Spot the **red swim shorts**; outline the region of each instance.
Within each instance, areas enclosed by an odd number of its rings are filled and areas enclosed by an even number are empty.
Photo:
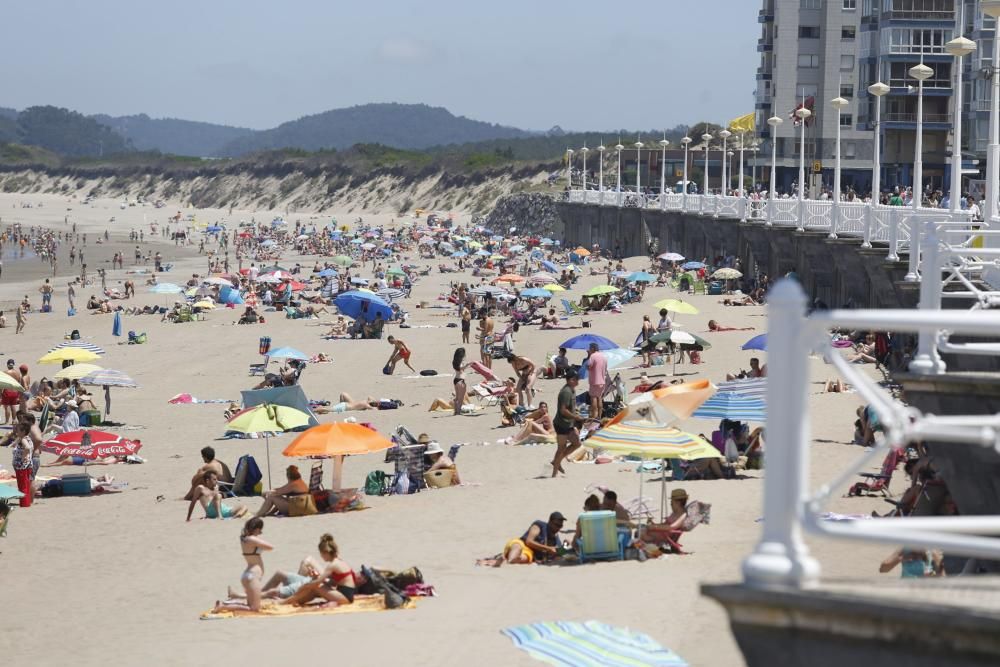
[[[19,404],[20,400],[21,392],[13,389],[4,389],[0,395],[0,405],[9,406],[14,406]]]

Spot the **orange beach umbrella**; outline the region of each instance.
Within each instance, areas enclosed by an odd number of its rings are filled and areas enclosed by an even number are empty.
[[[291,457],[334,457],[333,482],[333,491],[339,491],[341,487],[343,457],[351,455],[360,455],[383,451],[392,447],[393,442],[372,429],[358,424],[350,423],[327,423],[313,427],[301,433],[283,451],[283,455]]]

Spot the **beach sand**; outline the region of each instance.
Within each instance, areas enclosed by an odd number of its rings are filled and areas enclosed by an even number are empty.
[[[7,540],[0,541],[1,580],[7,611],[0,647],[9,664],[196,664],[323,660],[368,666],[401,660],[413,665],[538,665],[499,633],[504,627],[537,621],[595,619],[645,632],[695,665],[742,665],[724,610],[698,592],[700,583],[734,581],[759,536],[763,483],[757,470],[736,481],[667,482],[712,505],[712,522],[683,537],[691,555],[571,567],[506,566],[498,569],[475,567],[475,559],[499,553],[505,542],[556,509],[574,519],[591,484],[610,486],[625,503],[640,493],[635,463],[570,464],[565,478],[542,479],[553,446],[511,447],[493,444],[514,431],[500,428],[497,408],[464,418],[426,411],[431,399],[451,395],[450,360],[461,335],[442,310],[413,308],[421,299],[433,303],[455,274],[433,273],[418,283],[407,303],[414,329],[390,330],[412,347],[414,367],[439,371],[436,377],[413,377],[401,364],[394,378],[381,375],[391,347],[384,341],[324,341],[317,320],[291,320],[268,312],[265,326],[233,326],[239,312],[224,308],[208,314],[206,321],[178,325],[161,323],[156,316],[124,317],[123,329],[147,332],[149,344],[127,347],[111,336],[112,316],[86,314],[66,318],[65,280],[58,281],[53,315],[30,314],[26,335],[0,329],[0,354],[31,365],[32,378],[55,374],[59,367],[33,363],[73,328],[108,351],[99,364],[129,373],[142,388],[113,390],[113,417],[135,429],[120,432],[142,440],[146,465],[90,467],[90,474],[110,473],[130,487],[118,495],[39,500],[31,509],[14,511]],[[186,391],[200,398],[234,399],[258,381],[247,376],[248,365],[259,361],[258,337],[266,335],[280,345],[332,356],[334,363],[309,365],[301,381],[308,397],[336,402],[338,393],[403,399],[405,408],[350,414],[386,433],[403,423],[414,433],[426,432],[446,446],[465,441],[457,461],[468,486],[366,500],[371,509],[345,514],[265,520],[264,537],[277,547],[263,557],[267,572],[294,569],[303,556],[314,553],[321,532],[333,532],[347,562],[401,569],[416,565],[440,594],[409,612],[200,622],[199,615],[238,583],[243,566],[238,539],[242,521],[183,521],[187,505],[180,500],[207,444],[232,466],[241,454],[252,453],[264,468],[265,440],[215,440],[224,433],[223,405],[167,405],[171,396]],[[727,308],[715,296],[684,296],[702,311],[676,320],[713,343],[701,366],[678,365],[678,376],[723,381],[726,372],[749,367],[749,356],[739,345],[768,326],[764,307]],[[116,201],[100,200],[88,206],[55,196],[0,195],[1,223],[63,225],[63,215],[94,234],[110,225],[114,241],[127,241],[129,228],[174,214],[176,207],[119,209]],[[833,369],[812,358],[809,403],[813,429],[811,481],[814,489],[863,452],[850,442],[858,395],[819,393]],[[874,578],[885,549],[851,543],[809,539],[826,577]],[[660,287],[621,314],[593,315],[593,331],[625,345],[632,342],[651,303],[677,294]],[[517,350],[538,362],[576,331],[543,331],[525,327],[517,337]],[[41,275],[4,263],[0,302],[11,303],[27,292],[36,300]],[[176,265],[165,281],[204,271],[206,259],[158,240],[148,245]],[[344,486],[361,486],[369,470],[390,468],[378,455],[347,459]],[[878,499],[839,498],[847,489],[837,489],[830,510],[847,514],[889,507]],[[311,462],[286,460],[280,453],[290,435],[271,439],[271,462],[276,482],[289,462],[307,469]],[[207,222],[249,220],[250,212],[186,211]],[[728,326],[753,326],[756,331],[703,334],[711,317]],[[553,404],[562,381],[539,380],[539,399]],[[659,478],[646,476],[641,493],[659,506]],[[681,427],[710,433],[715,423],[688,419]],[[137,283],[137,303],[163,303]],[[584,276],[571,298],[604,278]],[[642,371],[622,371],[630,390]],[[286,253],[281,264],[313,263]],[[21,202],[45,202],[43,208],[14,208]],[[645,268],[645,259],[631,258],[629,269]],[[118,270],[109,275],[109,285],[126,277]],[[0,462],[9,467],[9,452],[1,451]],[[260,499],[242,499],[255,511]],[[658,366],[650,376],[670,372]]]

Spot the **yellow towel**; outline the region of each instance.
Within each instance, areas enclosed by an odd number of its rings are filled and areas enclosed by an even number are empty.
[[[384,599],[383,595],[363,595],[355,597],[353,604],[338,606],[328,606],[320,604],[313,604],[299,607],[285,604],[272,600],[264,600],[260,611],[239,610],[235,611],[229,610],[216,612],[212,610],[205,611],[200,616],[200,620],[210,620],[241,617],[268,617],[283,616],[340,614],[362,612],[385,611]],[[411,609],[416,607],[416,601],[411,598],[399,609]]]

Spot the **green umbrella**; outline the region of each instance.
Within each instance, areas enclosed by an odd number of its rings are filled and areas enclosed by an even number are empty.
[[[388,275],[407,276],[405,272],[402,268],[398,267],[392,267],[385,272]]]
[[[332,263],[344,267],[350,267],[353,263],[353,259],[345,255],[338,255],[332,259]]]
[[[610,285],[597,285],[583,294],[588,297],[605,295],[606,294],[616,293],[620,290],[618,288]]]

